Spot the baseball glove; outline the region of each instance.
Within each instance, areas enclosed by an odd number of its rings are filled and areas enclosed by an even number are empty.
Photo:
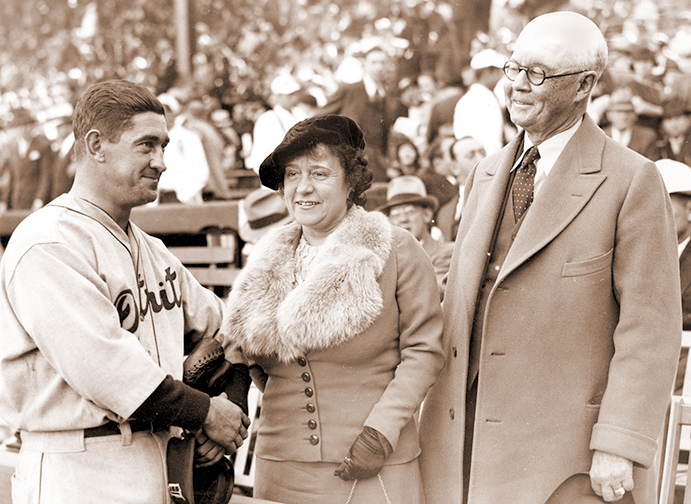
[[[195,437],[193,433],[180,438],[174,437],[169,440],[167,452],[169,489],[174,504],[227,504],[232,496],[234,481],[234,468],[230,461],[225,457],[215,464],[207,467],[196,467],[194,463],[195,446]],[[183,382],[214,397],[225,391],[231,401],[238,405],[247,415],[248,411],[247,395],[251,381],[247,365],[233,364],[225,360],[224,350],[219,342],[213,338],[207,337],[201,339],[191,351],[183,364]]]

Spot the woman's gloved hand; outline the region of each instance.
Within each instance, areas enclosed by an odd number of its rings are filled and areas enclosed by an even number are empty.
[[[334,474],[344,480],[363,479],[367,479],[375,476],[379,473],[383,466],[385,461],[393,450],[389,442],[386,437],[375,429],[371,427],[366,426],[356,439],[350,449],[348,454],[336,470]]]

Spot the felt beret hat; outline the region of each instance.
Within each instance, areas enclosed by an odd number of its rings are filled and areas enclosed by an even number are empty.
[[[361,150],[365,148],[365,144],[363,132],[353,120],[343,115],[329,114],[310,117],[294,125],[286,134],[283,140],[265,160],[260,164],[259,173],[261,184],[276,191],[281,185],[284,175],[285,164],[305,150],[310,149],[319,144],[336,145],[349,145],[356,149]]]

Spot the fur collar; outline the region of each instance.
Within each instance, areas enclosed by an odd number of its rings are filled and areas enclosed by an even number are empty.
[[[248,356],[276,356],[280,361],[288,362],[310,351],[338,345],[359,334],[373,324],[383,308],[383,297],[377,281],[391,252],[393,236],[392,226],[384,215],[378,212],[367,212],[359,207],[352,207],[343,221],[320,248],[307,277],[302,284],[295,286],[295,250],[301,235],[301,225],[293,223],[272,232],[259,242],[235,282],[228,298],[224,329],[233,341],[237,341]]]

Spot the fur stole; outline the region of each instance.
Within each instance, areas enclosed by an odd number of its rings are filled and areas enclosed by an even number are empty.
[[[392,226],[384,215],[378,212],[367,212],[359,207],[352,207],[340,224],[321,246],[302,285],[295,284],[295,250],[301,235],[301,225],[293,223],[267,234],[257,245],[235,283],[228,298],[223,329],[233,342],[237,342],[248,356],[274,356],[283,362],[288,362],[315,349],[322,349],[341,344],[359,334],[373,324],[383,309],[383,297],[377,281],[391,252],[393,236]]]

